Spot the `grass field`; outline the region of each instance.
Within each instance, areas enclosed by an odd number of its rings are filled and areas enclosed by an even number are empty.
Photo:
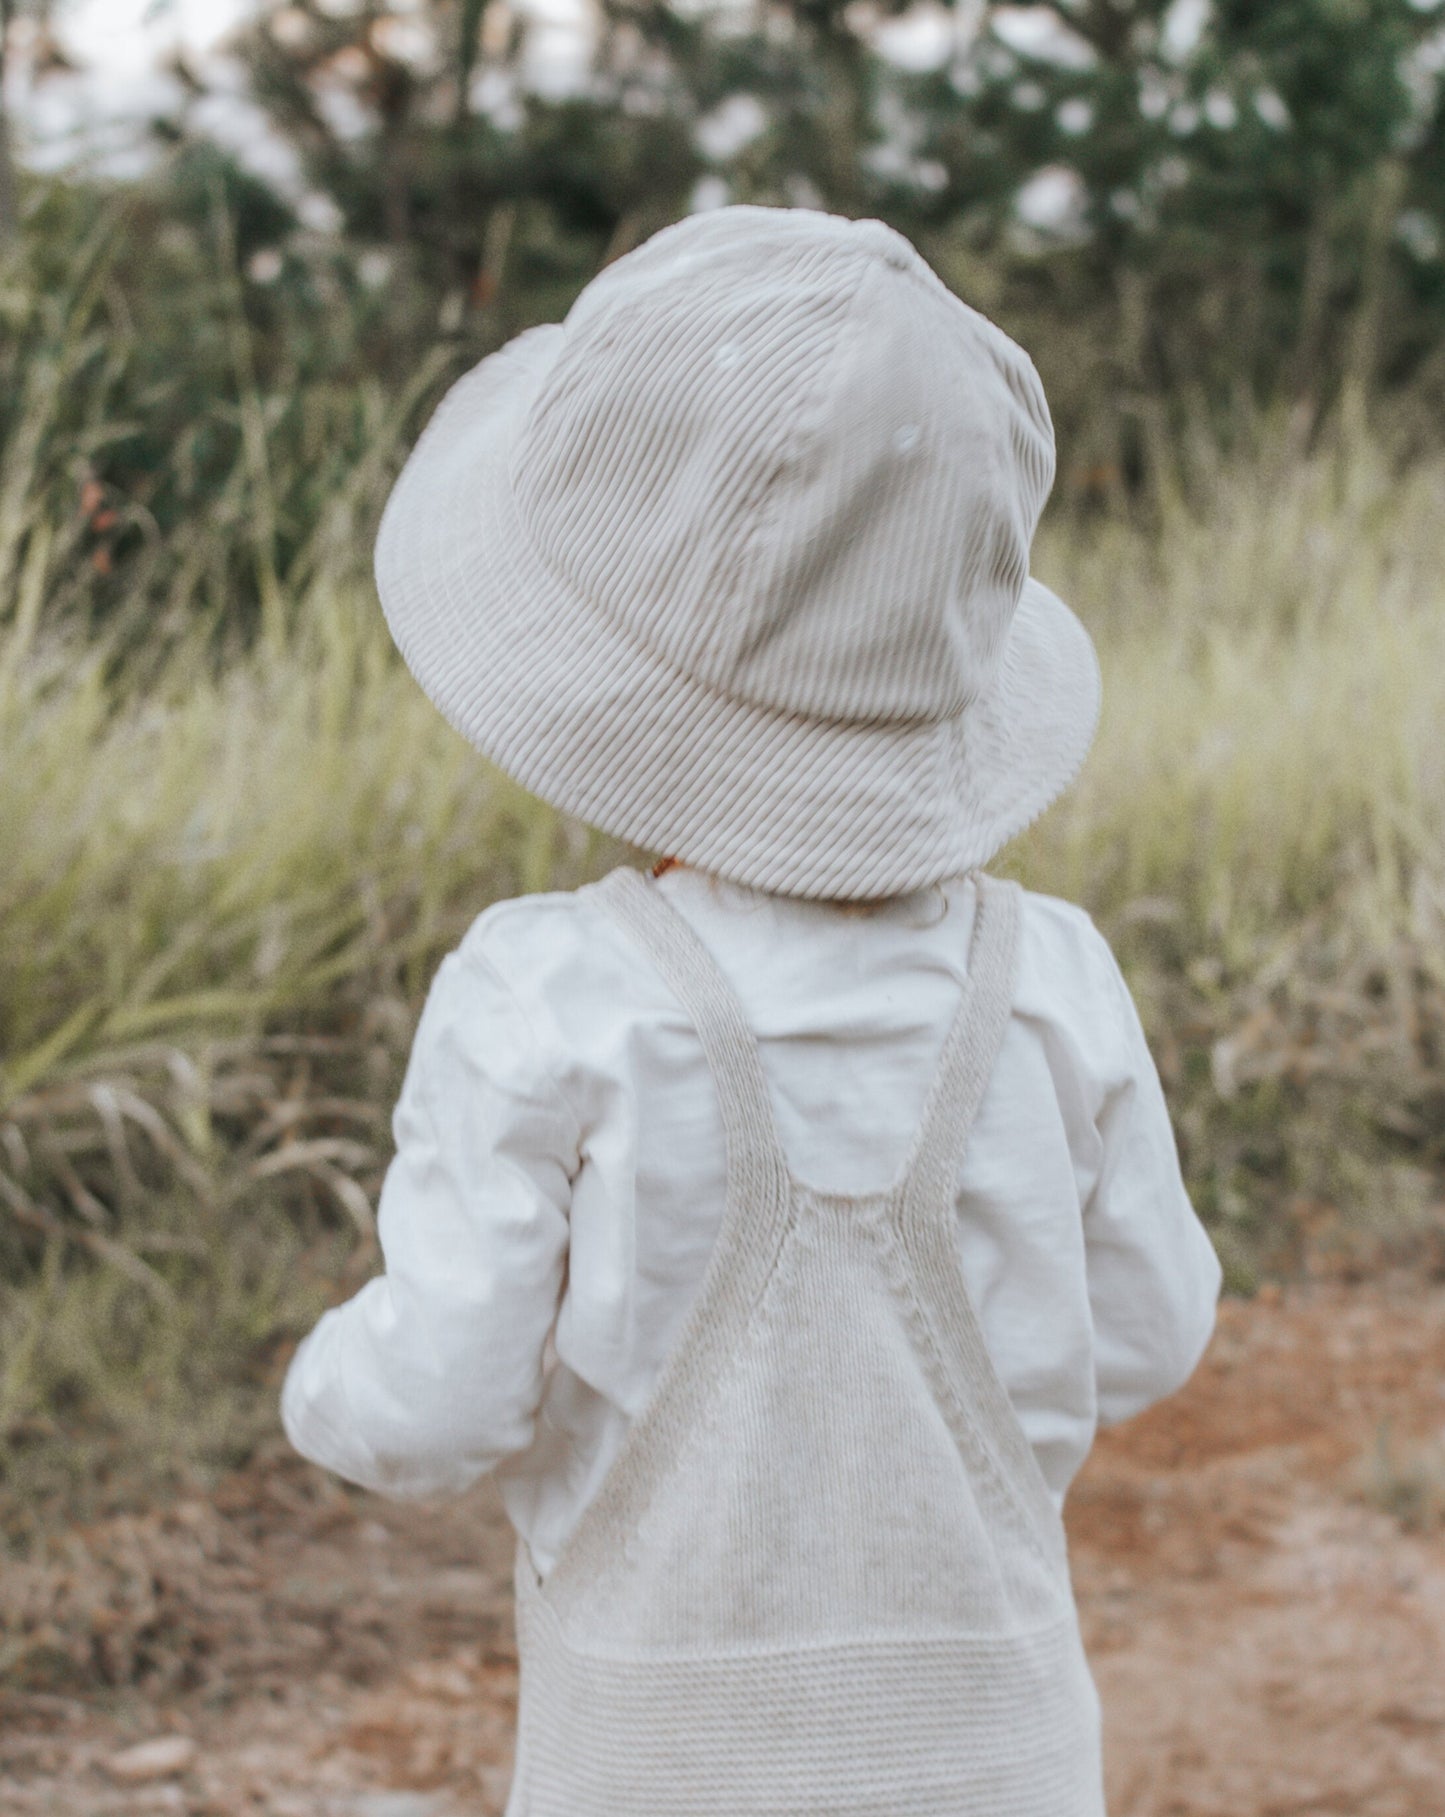
[[[0,1440],[5,1545],[22,1551],[48,1506],[123,1497],[127,1471],[203,1483],[274,1428],[280,1369],[295,1337],[377,1265],[371,1213],[388,1150],[389,1118],[416,1015],[437,960],[499,895],[574,883],[617,859],[617,848],[548,812],[491,771],[442,723],[391,651],[360,548],[314,565],[249,648],[216,665],[207,636],[180,636],[141,680],[117,668],[107,644],[49,605],[60,574],[43,520],[7,541],[0,495],[0,553],[11,560],[0,610]],[[1147,512],[1061,511],[1046,523],[1034,564],[1095,632],[1106,677],[1102,732],[1080,782],[996,866],[1087,906],[1122,955],[1169,1092],[1191,1187],[1238,1291],[1298,1262],[1303,1243],[1344,1256],[1433,1240],[1445,1186],[1445,460],[1397,474],[1360,433],[1305,455],[1280,424],[1230,454],[1195,453]]]

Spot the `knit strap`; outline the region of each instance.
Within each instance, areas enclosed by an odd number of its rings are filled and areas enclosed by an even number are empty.
[[[907,1194],[953,1204],[958,1169],[970,1130],[992,1071],[1011,1014],[1016,950],[1021,916],[1021,892],[1018,885],[975,871],[976,907],[963,996],[944,1044],[911,1153],[898,1189]]]
[[[894,1203],[900,1232],[916,1278],[927,1286],[926,1302],[943,1316],[944,1327],[935,1337],[950,1369],[962,1363],[961,1400],[978,1415],[1000,1479],[1019,1499],[1031,1529],[1063,1581],[1067,1581],[1067,1543],[1059,1513],[1034,1451],[994,1364],[963,1271],[957,1243],[957,1183],[963,1154],[1011,1017],[1023,893],[1017,884],[975,873],[978,898],[965,995],[948,1038],[911,1161]]]
[[[691,1018],[716,1084],[726,1141],[730,1196],[739,1201],[773,1199],[790,1184],[791,1176],[778,1133],[771,1099],[756,1040],[735,994],[710,951],[683,915],[652,890],[637,871],[624,867],[613,871],[595,887],[609,907],[638,940]]]
[[[651,890],[638,873],[623,867],[593,886],[602,904],[654,963],[690,1015],[716,1083],[727,1145],[727,1189],[720,1231],[681,1329],[654,1380],[647,1402],[630,1424],[610,1469],[578,1520],[547,1580],[549,1598],[560,1611],[632,1550],[640,1520],[656,1485],[674,1469],[774,1267],[788,1226],[792,1189],[755,1040],[715,961],[682,915]]]
[[[657,1485],[674,1471],[773,1274],[798,1201],[777,1128],[756,1039],[718,964],[684,916],[632,870],[621,869],[594,886],[604,907],[647,953],[689,1014],[715,1079],[728,1147],[728,1183],[721,1228],[683,1327],[601,1486],[584,1511],[548,1578],[548,1598],[562,1616],[636,1546],[639,1524]],[[992,1474],[1034,1520],[1025,1520],[1066,1582],[1067,1564],[1062,1527],[1036,1460],[988,1355],[956,1250],[955,1168],[1009,1015],[1020,896],[1017,887],[976,875],[978,897],[965,992],[947,1039],[908,1167],[892,1191],[867,1197],[892,1224],[910,1267],[897,1285],[921,1321],[920,1334],[971,1445],[982,1445]]]

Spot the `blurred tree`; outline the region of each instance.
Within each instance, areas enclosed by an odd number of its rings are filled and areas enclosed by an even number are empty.
[[[18,198],[12,122],[12,93],[21,81],[33,82],[52,72],[73,68],[52,28],[56,0],[0,0],[0,244],[11,238],[18,224]],[[23,34],[23,57],[14,54]]]
[[[451,328],[481,309],[477,333],[511,332],[537,303],[544,313],[563,306],[602,260],[684,211],[699,161],[672,84],[634,62],[620,32],[604,33],[590,84],[580,92],[548,100],[523,79],[529,23],[496,0],[432,0],[410,7],[365,0],[348,10],[314,0],[271,0],[235,41],[254,98],[296,152],[306,181],[333,203],[347,239],[389,253],[399,290],[422,288]]]
[[[925,123],[919,150],[944,174],[927,209],[937,233],[960,232],[971,248],[1007,247],[1015,304],[1051,320],[1050,341],[1071,373],[1096,372],[1094,389],[1147,407],[1160,396],[1285,388],[1318,399],[1343,383],[1409,369],[1438,345],[1441,272],[1438,231],[1445,185],[1440,73],[1445,41],[1430,0],[1214,0],[1057,0],[1027,8],[995,7],[969,58],[909,83],[908,110]],[[1035,238],[1036,256],[1020,258],[1013,207],[1032,183],[1036,199],[1051,184],[1057,219]]]
[[[756,200],[883,216],[916,239],[964,292],[1053,348],[1066,392],[1108,394],[1145,416],[1163,392],[1279,389],[1326,397],[1349,373],[1398,375],[1435,356],[1442,296],[1439,231],[1445,188],[1440,76],[1445,40],[1431,0],[1051,0],[1025,7],[956,1],[933,68],[909,71],[882,54],[888,25],[917,17],[903,0],[725,0],[701,8],[652,0],[598,0],[591,50],[570,94],[538,87],[529,15],[500,0],[267,0],[237,42],[253,94],[354,241],[390,249],[399,271],[392,306],[444,296],[443,318],[483,341],[562,308],[597,266],[700,200]]]
[[[568,82],[544,68],[527,0],[260,0],[234,44],[249,95],[294,157],[301,194],[259,176],[212,140],[200,104],[209,78],[178,63],[185,100],[154,128],[165,155],[144,182],[38,186],[6,295],[29,299],[7,326],[19,372],[77,360],[76,378],[57,388],[36,497],[87,497],[99,486],[115,519],[92,590],[98,612],[149,562],[166,613],[298,587],[325,557],[329,521],[363,537],[392,458],[447,380],[532,321],[557,320],[599,266],[690,208],[731,200],[816,206],[889,220],[912,238],[952,287],[1023,341],[1040,365],[1060,435],[1062,490],[1090,496],[1166,472],[1203,414],[1247,426],[1260,400],[1294,399],[1303,433],[1331,403],[1357,410],[1375,385],[1410,391],[1422,435],[1436,436],[1445,387],[1445,135],[1441,107],[1445,14],[1425,0],[1047,0],[1025,7],[957,2],[921,16],[894,0],[596,0]],[[201,519],[238,526],[183,558],[179,529]],[[87,247],[112,204],[119,191],[124,229],[104,236],[104,281]],[[897,32],[921,30],[933,41],[899,61]],[[0,400],[0,446],[25,399]],[[22,0],[0,0],[10,38]],[[20,38],[34,57],[35,11]]]

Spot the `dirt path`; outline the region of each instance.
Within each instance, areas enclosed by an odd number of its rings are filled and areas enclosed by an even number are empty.
[[[1383,1420],[1391,1427],[1400,1508],[1422,1501],[1408,1461],[1445,1453],[1445,1286],[1405,1282],[1292,1289],[1277,1301],[1226,1302],[1211,1353],[1180,1397],[1101,1440],[1069,1499],[1068,1521],[1086,1638],[1104,1702],[1111,1817],[1438,1817],[1445,1813],[1445,1522],[1410,1531],[1356,1487]],[[187,1814],[191,1817],[496,1817],[506,1798],[516,1697],[510,1602],[510,1533],[490,1485],[443,1509],[402,1508],[353,1491],[281,1453],[230,1479],[214,1498],[76,1530],[48,1564],[6,1568],[0,1590],[13,1661],[34,1690],[0,1693],[0,1809],[9,1817]],[[77,1674],[124,1685],[106,1693],[65,1691]],[[160,1739],[159,1752],[126,1762],[122,1749]]]

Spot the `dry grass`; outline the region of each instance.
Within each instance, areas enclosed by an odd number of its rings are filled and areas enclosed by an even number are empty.
[[[6,1474],[17,1489],[41,1461],[67,1493],[92,1475],[110,1443],[142,1437],[155,1470],[242,1453],[272,1415],[237,1423],[238,1394],[283,1337],[319,1314],[331,1278],[373,1256],[372,1207],[388,1147],[389,1115],[421,998],[436,961],[489,900],[580,876],[593,855],[590,839],[487,770],[437,716],[394,659],[379,617],[358,589],[312,595],[284,646],[268,641],[215,679],[185,651],[145,693],[111,699],[100,651],[46,637],[24,652],[12,626],[0,699],[0,762],[11,782],[0,807],[0,1055],[0,1419]]]
[[[1305,458],[1281,424],[1229,462],[1199,458],[1147,532],[1116,521],[1054,526],[1040,550],[1040,571],[1077,603],[1099,640],[1106,685],[1103,730],[1078,785],[1010,852],[1007,864],[1032,884],[1084,901],[1116,944],[1130,976],[1170,1094],[1192,1188],[1237,1285],[1248,1287],[1260,1267],[1298,1262],[1302,1238],[1346,1256],[1382,1239],[1440,1247],[1445,1124],[1445,765],[1437,730],[1445,713],[1445,461],[1396,475],[1373,443],[1339,441]]]
[[[388,1150],[389,1117],[416,1014],[436,961],[490,899],[581,879],[616,855],[488,771],[425,702],[392,653],[359,560],[312,578],[251,651],[217,671],[184,639],[143,687],[116,686],[102,646],[76,640],[46,608],[51,559],[33,523],[0,625],[0,1335],[0,1495],[11,1546],[24,1549],[49,1500],[123,1501],[125,1465],[202,1485],[274,1427],[278,1374],[295,1336],[376,1265],[370,1214]],[[1191,471],[1150,523],[1062,518],[1047,529],[1037,565],[1096,631],[1107,697],[1101,736],[1079,785],[1009,852],[1002,867],[1088,906],[1124,957],[1171,1096],[1192,1187],[1239,1287],[1311,1247],[1357,1257],[1364,1236],[1423,1242],[1437,1222],[1445,1157],[1445,766],[1437,729],[1445,719],[1445,463],[1395,478],[1371,444],[1303,456],[1282,437]]]

